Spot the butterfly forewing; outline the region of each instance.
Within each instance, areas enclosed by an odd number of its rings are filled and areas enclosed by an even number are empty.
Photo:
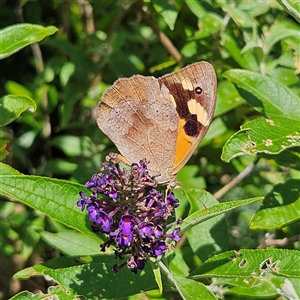
[[[176,146],[176,153],[174,162],[173,173],[177,173],[187,161],[200,143],[207,131],[212,120],[215,108],[216,100],[216,92],[217,82],[215,72],[212,66],[206,62],[199,62],[188,66],[178,71],[159,78],[160,83],[168,88],[169,91],[177,112],[179,125],[178,130]]]

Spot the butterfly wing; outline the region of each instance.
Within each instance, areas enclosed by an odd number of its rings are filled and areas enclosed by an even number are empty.
[[[120,78],[107,90],[98,106],[97,113],[97,123],[101,130],[111,139],[128,162],[133,163],[145,158],[150,161],[148,168],[153,175],[160,176],[157,182],[165,182],[170,181],[188,160],[206,133],[213,117],[216,100],[216,76],[213,68],[208,62],[197,62],[178,71],[158,78],[136,75],[129,78]]]
[[[178,118],[178,131],[176,139],[176,153],[173,164],[172,174],[176,174],[189,159],[205,135],[213,118],[216,101],[216,95],[217,81],[215,71],[211,64],[201,61],[190,65],[176,72],[164,76],[158,79],[162,87],[164,86],[168,89],[177,112]]]
[[[107,90],[98,106],[97,113],[97,123],[101,130],[109,137],[129,163],[137,162],[145,158],[150,161],[148,168],[153,175],[160,175],[163,171],[167,173],[172,170],[175,153],[177,130],[178,123],[176,110],[170,99],[169,91],[165,86],[160,87],[158,80],[153,77],[145,77],[140,75],[136,75],[129,78],[125,78],[119,79]]]

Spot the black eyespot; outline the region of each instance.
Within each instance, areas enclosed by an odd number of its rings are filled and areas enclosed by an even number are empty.
[[[196,87],[195,90],[196,94],[201,94],[202,93],[202,89],[200,87]]]

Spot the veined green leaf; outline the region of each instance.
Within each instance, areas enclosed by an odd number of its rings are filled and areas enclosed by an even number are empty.
[[[254,198],[246,199],[220,203],[215,205],[213,205],[200,211],[198,211],[190,215],[186,218],[185,219],[183,224],[182,224],[180,233],[181,235],[193,226],[200,223],[213,217],[241,206],[249,204],[256,201],[260,201],[263,200],[263,197],[256,197]]]
[[[281,228],[289,224],[300,220],[300,180],[292,179],[282,184],[275,185],[272,191],[268,193],[263,201],[261,208],[254,214],[250,222],[250,229],[262,229],[266,230],[277,229]]]
[[[126,268],[121,268],[115,276],[112,269],[113,265],[119,262],[114,256],[105,254],[92,256],[87,259],[88,263],[84,263],[85,258],[69,257],[60,257],[43,264],[37,264],[31,267],[18,272],[14,277],[25,279],[34,276],[48,276],[54,280],[62,287],[65,292],[65,297],[62,299],[74,299],[74,295],[82,295],[88,299],[103,298],[108,299],[117,298],[121,295],[125,297],[136,294],[140,292],[157,288],[151,268],[149,263],[147,264],[144,271],[134,274]]]
[[[283,116],[298,121],[300,113],[300,99],[286,87],[280,83],[267,76],[257,73],[245,70],[233,69],[224,73],[225,77],[242,89],[252,94],[255,97],[248,96],[243,98],[255,109],[270,118],[274,117]]]
[[[177,276],[174,276],[174,282],[178,291],[182,297],[182,299],[198,299],[213,300],[217,300],[216,296],[202,283],[186,278]]]
[[[80,200],[79,192],[82,191],[88,194],[89,192],[84,186],[67,181],[38,176],[16,175],[2,175],[0,178],[0,190],[2,195],[13,199],[25,204],[66,225],[90,236],[96,238],[98,238],[96,234],[91,231],[87,222],[87,217],[76,204],[78,200]]]
[[[278,154],[286,149],[293,147],[300,146],[300,123],[297,121],[282,117],[275,117],[270,119],[260,118],[255,119],[252,121],[247,123],[241,127],[242,129],[233,135],[226,143],[223,148],[221,159],[227,162],[235,157],[248,154],[249,155],[256,155],[257,153]]]
[[[300,278],[300,258],[299,251],[295,250],[281,249],[257,249],[255,250],[243,249],[239,251],[229,251],[214,256],[209,259],[191,273],[190,277],[194,279],[209,277],[245,278],[253,277],[257,278],[264,274],[268,274],[271,276],[289,276],[293,278]]]

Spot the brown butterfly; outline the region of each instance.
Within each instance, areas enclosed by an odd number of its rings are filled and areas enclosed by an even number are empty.
[[[148,167],[150,174],[155,176],[158,183],[174,182],[177,173],[187,162],[205,135],[211,123],[215,110],[217,81],[214,69],[208,62],[202,61],[187,66],[180,70],[163,76],[159,78],[136,75],[129,78],[118,79],[105,93],[97,109],[97,123],[100,128],[114,143],[128,164],[139,161],[145,158],[150,161]]]

